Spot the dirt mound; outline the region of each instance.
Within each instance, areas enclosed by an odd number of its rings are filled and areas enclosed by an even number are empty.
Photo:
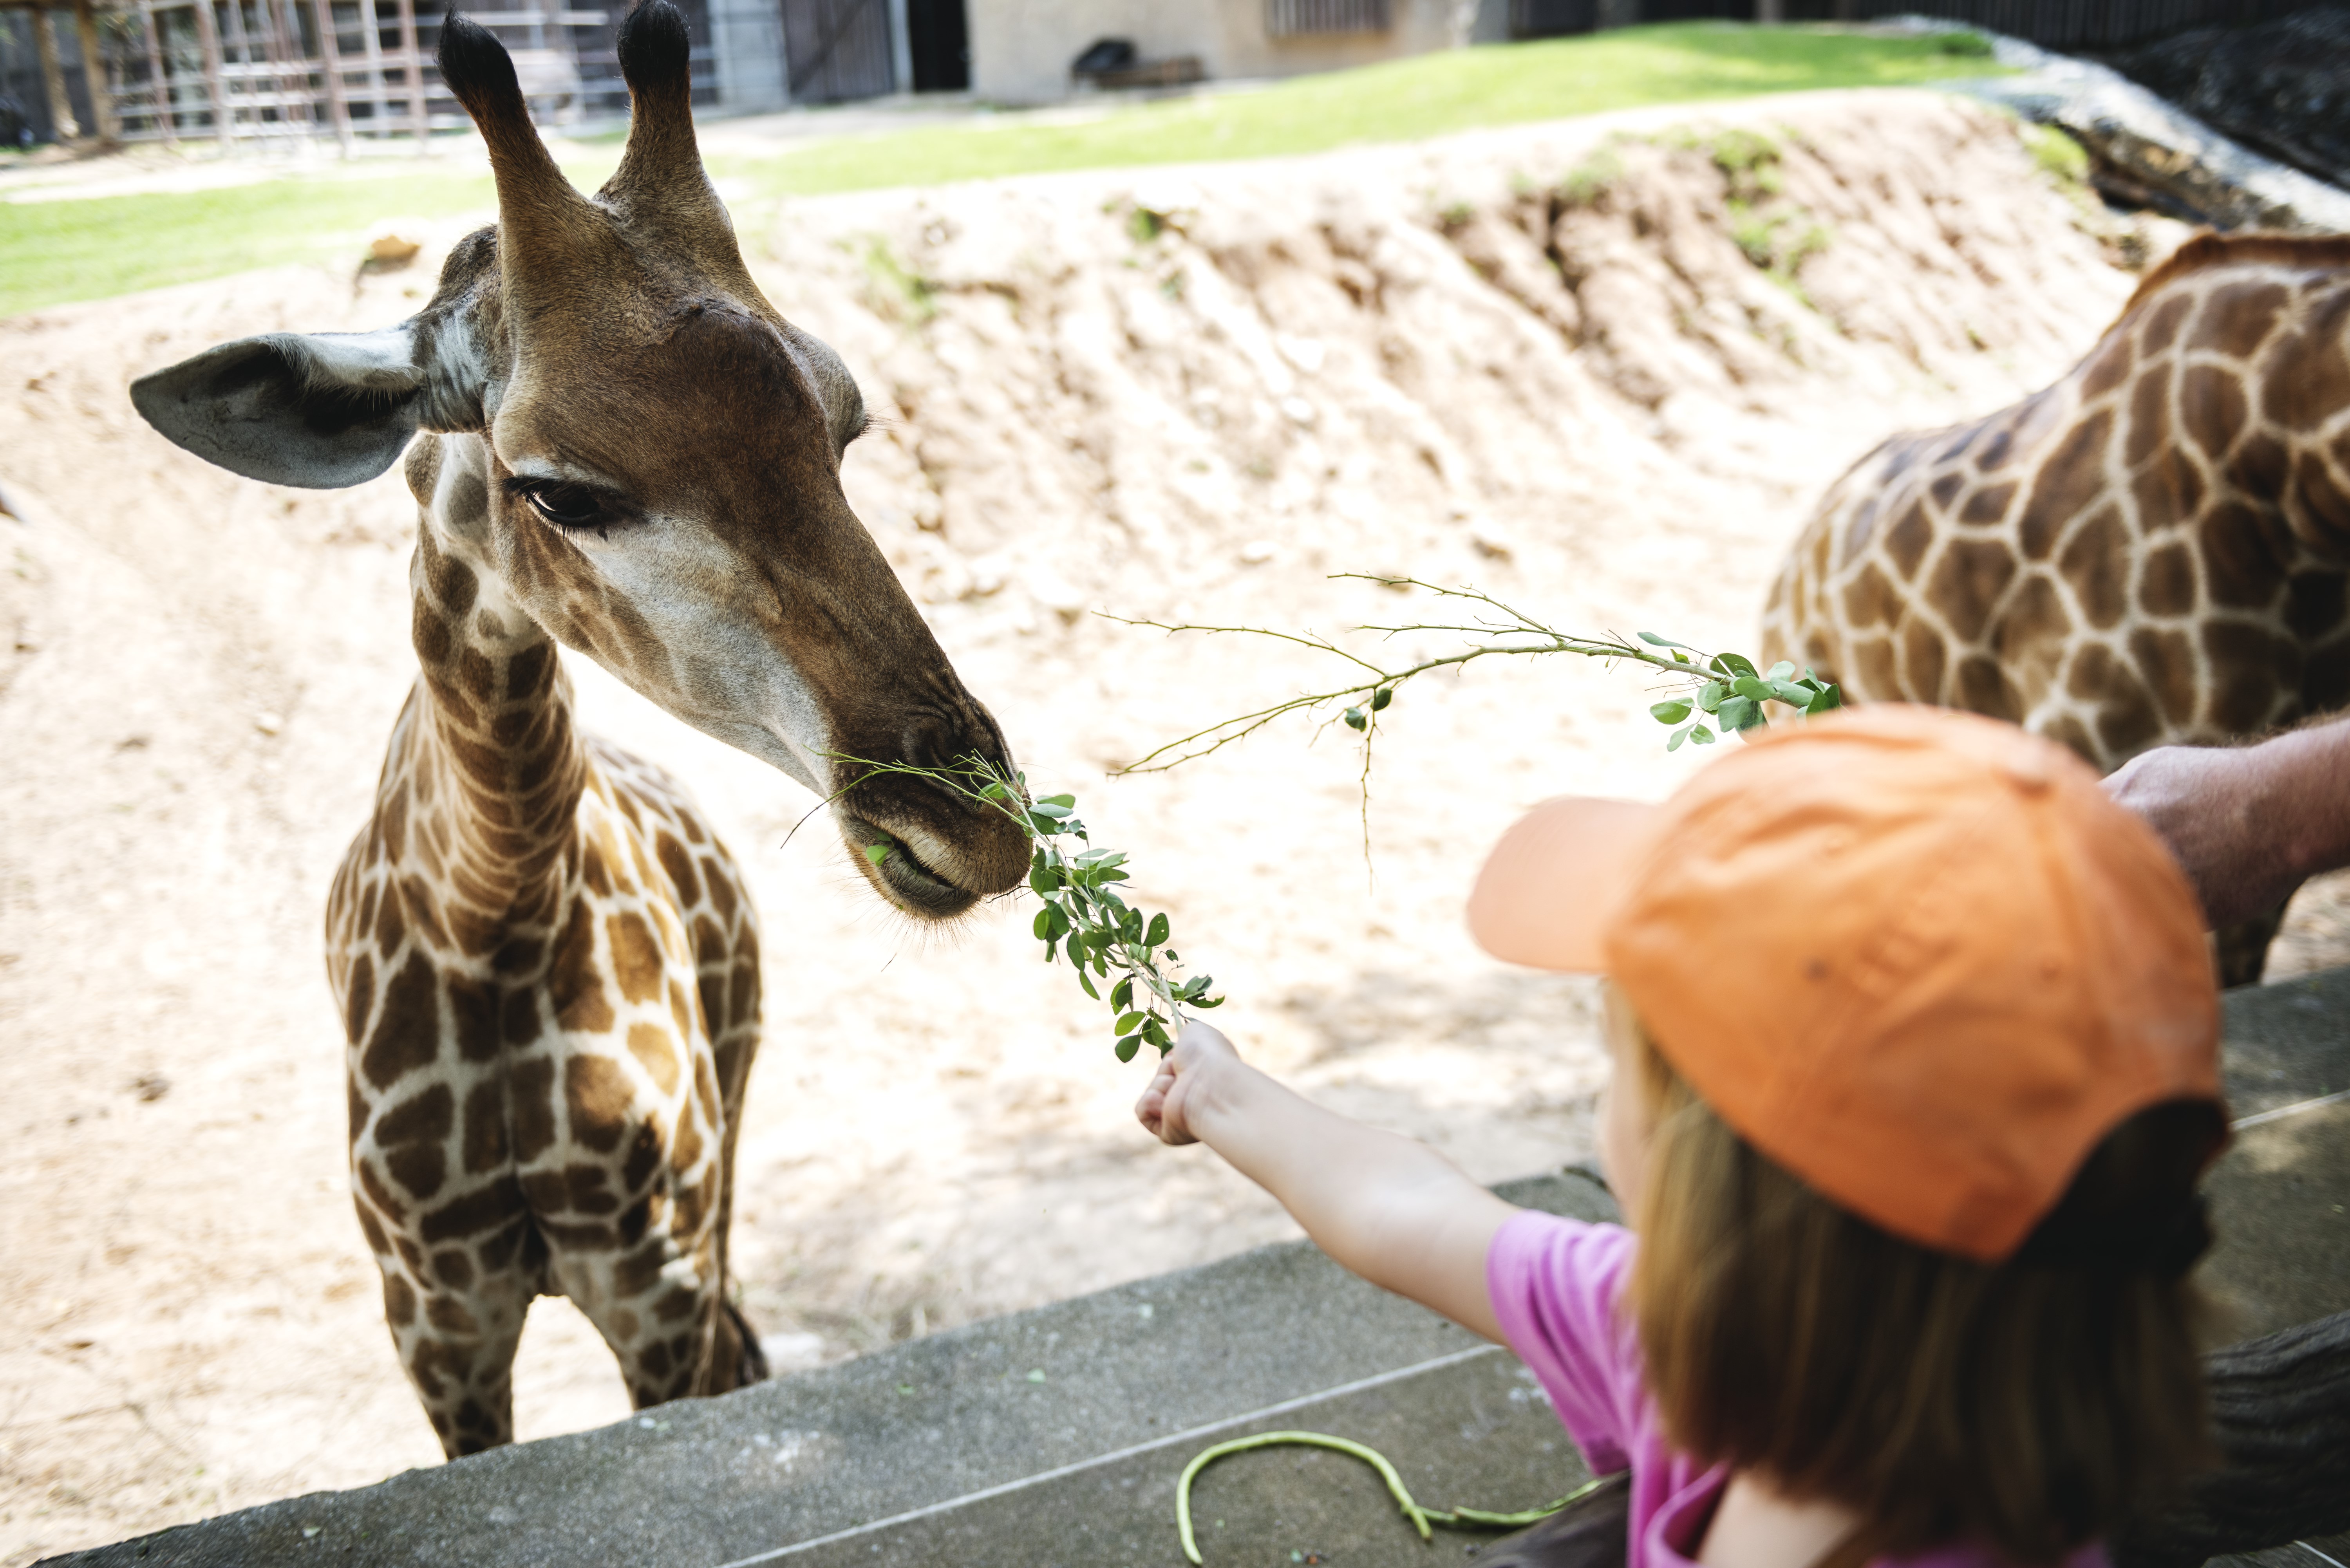
[[[2091,341],[2132,286],[2105,222],[2042,174],[2009,121],[1928,94],[1864,94],[1527,129],[1300,161],[1074,176],[806,202],[750,249],[776,303],[843,351],[885,421],[847,460],[849,493],[1035,778],[1071,788],[1233,1000],[1222,1018],[1248,1051],[1334,1104],[1432,1139],[1491,1179],[1583,1153],[1602,1061],[1581,983],[1503,970],[1471,951],[1456,910],[1477,855],[1525,803],[1567,788],[1662,794],[1691,763],[1663,753],[1638,680],[1582,666],[1497,670],[1402,693],[1374,776],[1367,874],[1350,748],[1294,728],[1171,776],[1102,781],[1159,742],[1306,684],[1319,673],[1253,641],[1160,639],[1087,612],[1292,627],[1415,618],[1412,602],[1322,575],[1364,568],[1475,583],[1571,627],[1664,628],[1699,644],[1746,644],[1778,555],[1823,485],[1887,431],[1998,406],[2055,375]],[[404,637],[412,510],[396,478],[328,495],[237,482],[171,449],[135,420],[128,379],[234,335],[377,327],[413,307],[426,274],[257,275],[1,322],[0,600],[0,1011],[14,1086],[0,1188],[0,1302],[19,1329],[0,1350],[0,1562],[435,1460],[380,1325],[374,1275],[345,1199],[339,1045],[319,966],[318,912],[413,670]],[[582,664],[587,722],[689,779],[749,868],[770,932],[770,1036],[749,1096],[736,1236],[749,1314],[784,1366],[1196,1262],[1293,1232],[1275,1208],[1217,1166],[1151,1147],[1127,1119],[1146,1067],[1114,1063],[1100,1018],[1002,910],[928,944],[879,911],[825,832],[788,837],[810,801],[771,771],[684,730]],[[626,1407],[608,1357],[564,1303],[542,1303],[525,1338],[516,1405],[525,1437],[619,1418]]]

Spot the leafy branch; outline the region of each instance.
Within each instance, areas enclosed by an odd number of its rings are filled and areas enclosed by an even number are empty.
[[[1165,912],[1150,914],[1127,902],[1115,885],[1130,880],[1125,853],[1093,846],[1072,794],[1032,795],[1024,774],[1007,774],[977,755],[966,755],[944,769],[834,755],[834,762],[856,763],[868,771],[822,804],[829,805],[874,775],[897,774],[922,778],[1004,816],[1021,829],[1033,846],[1026,888],[1042,902],[1032,927],[1049,963],[1066,956],[1086,994],[1115,1009],[1116,1055],[1129,1063],[1146,1043],[1165,1054],[1188,1020],[1184,1009],[1205,1010],[1222,1005],[1223,997],[1208,995],[1213,978],[1202,972],[1180,981],[1170,969],[1182,961],[1171,945],[1171,921]],[[892,840],[868,845],[862,852],[877,867],[902,849]]]
[[[1685,742],[1711,744],[1721,733],[1742,732],[1768,725],[1767,705],[1777,702],[1808,717],[1843,706],[1840,687],[1785,660],[1765,670],[1736,652],[1710,653],[1649,632],[1590,636],[1562,631],[1482,591],[1376,574],[1345,573],[1334,576],[1396,588],[1414,587],[1482,607],[1464,623],[1425,622],[1360,627],[1390,638],[1405,634],[1452,633],[1478,640],[1457,652],[1390,670],[1320,636],[1243,626],[1219,626],[1109,618],[1172,633],[1232,634],[1268,638],[1338,658],[1359,670],[1358,679],[1326,691],[1307,693],[1220,722],[1164,744],[1120,773],[1159,772],[1211,754],[1294,712],[1322,711],[1344,703],[1343,711],[1323,722],[1341,722],[1365,737],[1365,778],[1378,726],[1403,681],[1496,655],[1573,655],[1639,663],[1682,685],[1683,692],[1650,706],[1650,716],[1671,729],[1666,750],[1676,751]]]

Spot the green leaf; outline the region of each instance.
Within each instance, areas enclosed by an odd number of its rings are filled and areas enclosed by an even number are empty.
[[[1100,1000],[1100,993],[1088,977],[1084,968],[1080,965],[1076,971],[1077,981],[1089,997],[1097,1001]]]
[[[1661,723],[1671,725],[1680,723],[1688,718],[1691,711],[1691,703],[1686,701],[1669,701],[1653,704],[1649,710],[1652,717]]]
[[[1690,737],[1692,743],[1702,745],[1712,744],[1716,739],[1714,732],[1700,722],[1693,727]]]
[[[1390,686],[1382,686],[1375,691],[1370,701],[1370,707],[1373,712],[1383,711],[1391,704],[1394,695],[1394,689]]]
[[[1128,1011],[1119,1016],[1114,1025],[1115,1031],[1121,1034],[1133,1033],[1145,1022],[1146,1014],[1138,1011]]]
[[[1740,654],[1725,652],[1713,657],[1712,665],[1726,675],[1753,677],[1759,673],[1750,659]]]
[[[1641,640],[1652,646],[1668,649],[1683,649],[1689,646],[1670,640],[1652,632],[1641,631],[1637,634]]]
[[[1052,920],[1055,911],[1052,907],[1048,906],[1038,910],[1032,926],[1033,932],[1036,940],[1049,941],[1053,939]]]
[[[1055,818],[1040,815],[1032,811],[1027,814],[1027,821],[1033,833],[1039,836],[1049,836],[1058,834],[1065,831],[1063,825]]]
[[[1112,990],[1109,1000],[1114,1008],[1125,1009],[1130,1007],[1133,994],[1133,979],[1129,976],[1119,981]]]
[[[1761,711],[1758,704],[1745,696],[1736,696],[1724,700],[1716,715],[1724,731],[1737,731],[1748,727],[1759,718]]]
[[[1041,857],[1032,866],[1029,877],[1029,885],[1040,897],[1057,892],[1063,885],[1063,877],[1059,869],[1044,862]]]
[[[1758,703],[1770,699],[1773,694],[1772,687],[1757,677],[1742,676],[1731,682],[1731,690],[1739,697]]]
[[[1171,1037],[1167,1033],[1162,1021],[1154,1013],[1146,1022],[1141,1032],[1145,1039],[1165,1050],[1171,1046]]]
[[[1202,996],[1193,999],[1191,1005],[1202,1010],[1211,1009],[1222,1005],[1225,999],[1221,997],[1210,998]]]
[[[1786,680],[1794,674],[1795,668],[1792,661],[1781,660],[1773,665],[1764,675],[1765,679],[1774,681]]]
[[[1676,731],[1669,739],[1667,748],[1669,753],[1677,752],[1688,738],[1692,731],[1703,727],[1702,725],[1690,725]]]
[[[1359,707],[1348,707],[1343,714],[1344,722],[1351,728],[1358,732],[1366,731],[1367,724],[1367,720]]]
[[[1807,707],[1815,693],[1812,689],[1788,680],[1774,679],[1770,683],[1773,695],[1781,701],[1801,709]]]
[[[872,864],[878,867],[887,859],[892,847],[890,844],[886,842],[868,845],[863,850],[864,857]]]
[[[1072,928],[1072,923],[1067,914],[1057,905],[1048,905],[1045,911],[1049,919],[1048,936],[1057,938],[1068,932]]]
[[[1718,680],[1709,680],[1700,691],[1697,699],[1697,704],[1700,710],[1710,714],[1717,712],[1727,693],[1724,684]]]
[[[1041,797],[1035,804],[1040,809],[1055,806],[1065,808],[1063,812],[1055,815],[1066,815],[1067,811],[1075,808],[1076,801],[1073,794],[1064,794]]]
[[[1824,685],[1804,710],[1807,715],[1814,715],[1836,710],[1844,706],[1840,687],[1830,683]]]
[[[1004,802],[1010,800],[1010,793],[999,783],[990,782],[979,792],[983,798],[996,802]]]
[[[1138,1053],[1142,1038],[1138,1035],[1129,1035],[1117,1041],[1114,1049],[1117,1059],[1122,1063],[1130,1063]]]
[[[1157,947],[1168,941],[1171,934],[1171,927],[1167,914],[1159,913],[1151,918],[1144,940],[1146,946]]]

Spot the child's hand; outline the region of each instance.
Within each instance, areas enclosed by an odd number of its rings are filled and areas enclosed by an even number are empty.
[[[1144,1127],[1167,1144],[1180,1146],[1198,1141],[1187,1122],[1185,1109],[1190,1091],[1205,1071],[1219,1063],[1238,1061],[1237,1053],[1227,1038],[1212,1026],[1195,1021],[1186,1026],[1137,1104],[1136,1113]]]

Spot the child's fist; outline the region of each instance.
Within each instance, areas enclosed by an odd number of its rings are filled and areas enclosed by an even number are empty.
[[[1200,1080],[1219,1063],[1237,1063],[1237,1052],[1221,1032],[1202,1022],[1190,1023],[1178,1038],[1174,1049],[1162,1059],[1155,1075],[1136,1105],[1136,1114],[1145,1127],[1167,1144],[1180,1146],[1198,1141],[1188,1123],[1188,1112]]]

